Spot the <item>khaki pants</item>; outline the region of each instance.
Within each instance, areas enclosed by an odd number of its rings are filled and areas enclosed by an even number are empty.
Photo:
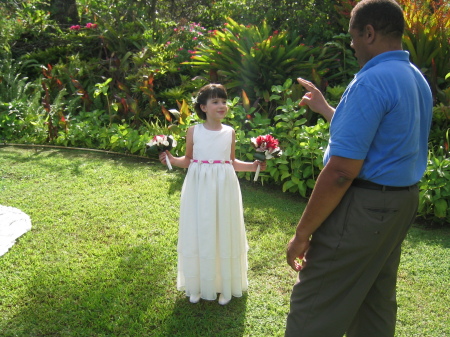
[[[313,235],[304,266],[294,287],[291,296],[290,312],[287,319],[285,337],[342,337],[346,332],[348,337],[394,337],[397,306],[396,299],[396,283],[398,266],[400,261],[401,245],[411,224],[415,219],[418,202],[418,190],[417,186],[401,191],[378,191],[351,186],[337,208]]]

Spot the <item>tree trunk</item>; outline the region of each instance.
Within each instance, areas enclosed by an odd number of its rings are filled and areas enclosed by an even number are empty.
[[[152,22],[154,22],[156,17],[156,4],[157,0],[151,0],[150,5],[149,13],[151,21]]]

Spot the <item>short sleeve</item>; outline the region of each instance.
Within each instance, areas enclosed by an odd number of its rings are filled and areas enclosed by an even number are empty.
[[[382,94],[378,93],[376,88],[367,84],[357,83],[346,90],[337,108],[330,125],[330,131],[329,154],[332,156],[338,156],[346,158],[362,160],[365,159],[385,113],[386,109],[386,104]]]

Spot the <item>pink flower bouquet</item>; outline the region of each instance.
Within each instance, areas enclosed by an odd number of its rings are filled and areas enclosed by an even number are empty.
[[[147,147],[146,152],[147,154],[154,153],[160,153],[169,150],[169,152],[172,148],[176,147],[177,143],[176,140],[174,140],[172,136],[160,135],[155,135],[150,142],[146,144]],[[169,170],[172,170],[172,167],[166,155],[166,163]]]
[[[265,161],[266,159],[270,159],[274,157],[279,157],[282,153],[282,151],[278,145],[278,140],[273,137],[274,136],[268,135],[262,135],[264,136],[259,136],[255,138],[251,138],[251,145],[255,148],[256,152],[254,155],[254,159],[262,161]],[[255,174],[254,181],[257,181],[259,175],[260,169],[259,164]]]

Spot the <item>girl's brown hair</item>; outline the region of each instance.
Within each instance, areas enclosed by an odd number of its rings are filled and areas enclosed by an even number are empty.
[[[204,86],[199,90],[194,107],[198,115],[201,119],[206,120],[206,113],[202,110],[200,106],[207,104],[208,99],[215,98],[227,99],[227,92],[224,86],[220,84],[216,84],[212,83],[214,84],[209,84]]]

